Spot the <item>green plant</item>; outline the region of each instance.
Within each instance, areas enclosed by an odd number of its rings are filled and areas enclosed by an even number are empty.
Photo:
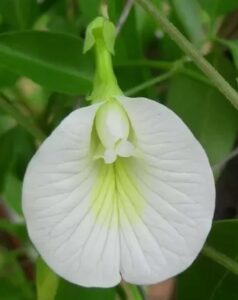
[[[95,67],[92,51],[83,54],[85,32],[89,23],[108,8],[109,17],[116,26],[115,53],[113,63],[119,85],[126,95],[152,98],[166,105],[181,117],[205,149],[217,180],[221,179],[224,174],[224,165],[238,153],[235,148],[238,126],[238,113],[237,73],[238,49],[237,30],[230,31],[238,8],[237,1],[207,0],[137,0],[133,1],[69,0],[1,0],[0,7],[0,198],[0,298],[6,300],[36,299],[40,300],[81,299],[85,300],[96,299],[143,299],[148,289],[124,284],[106,289],[84,288],[65,281],[50,270],[41,259],[37,259],[27,234],[21,207],[21,191],[23,178],[27,165],[41,143],[73,109],[89,105],[88,99],[92,88]],[[238,254],[238,245],[236,235],[238,224],[235,218],[224,221],[215,221],[205,246],[194,264],[177,278],[177,299],[182,300],[190,299],[235,300],[237,296]],[[96,91],[90,98],[95,98],[100,91]]]

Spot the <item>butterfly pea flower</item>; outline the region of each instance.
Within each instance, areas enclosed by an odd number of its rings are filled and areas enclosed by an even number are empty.
[[[88,287],[110,287],[119,283],[122,279],[133,284],[153,284],[174,276],[187,268],[196,258],[204,243],[211,226],[214,209],[214,200],[215,196],[213,175],[205,152],[188,128],[176,114],[164,105],[146,98],[130,98],[123,95],[113,72],[111,57],[115,39],[115,28],[111,22],[103,18],[99,17],[90,24],[86,32],[85,51],[94,48],[96,60],[95,76],[92,93],[89,99],[93,102],[89,106],[77,109],[67,116],[43,143],[30,162],[25,175],[23,189],[23,209],[30,238],[38,251],[48,265],[58,274],[70,282]]]

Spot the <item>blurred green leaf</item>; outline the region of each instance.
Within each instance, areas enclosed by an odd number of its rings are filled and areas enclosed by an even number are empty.
[[[17,287],[6,279],[0,277],[0,283],[1,281],[0,288],[0,296],[2,300],[26,300],[26,299],[20,288],[21,287]]]
[[[57,93],[53,93],[49,99],[47,108],[46,109],[44,117],[47,121],[46,132],[50,133],[55,127],[59,125],[59,124],[67,115],[71,113],[73,109],[79,105],[79,102],[77,97],[68,95],[64,95]],[[85,99],[82,99],[82,101],[80,101],[80,105],[82,102],[86,103]],[[86,105],[85,103],[84,106]]]
[[[219,39],[219,40],[221,43],[229,48],[233,56],[235,65],[238,71],[238,40],[223,40]]]
[[[184,54],[182,51],[172,39],[160,29],[158,30],[157,31],[158,43],[157,48],[158,46],[158,51],[160,54],[159,60],[165,60],[174,61],[180,59]],[[175,14],[175,10],[171,9],[169,12],[169,19],[185,36],[186,34],[184,27],[181,23],[176,13]]]
[[[7,87],[14,85],[18,77],[18,75],[12,72],[7,70],[7,69],[0,67],[0,88]]]
[[[90,22],[100,14],[100,8],[101,0],[77,0],[77,1],[79,5],[80,11],[82,12],[82,16],[84,17],[86,23],[88,23]],[[110,6],[110,3],[109,4]]]
[[[36,270],[36,274],[37,278],[36,277],[37,293],[37,300],[54,300],[56,295],[59,281],[59,277],[50,269],[42,259],[41,257],[38,257]],[[70,299],[67,296],[66,299]]]
[[[29,31],[25,32],[4,34],[0,35],[0,63],[8,69],[8,70],[16,72],[17,74],[27,76],[38,83],[54,91],[58,91],[71,94],[81,94],[89,91],[91,86],[91,81],[92,61],[88,55],[83,55],[82,53],[83,45],[81,40],[75,36],[57,33]]]
[[[57,2],[59,2],[59,0],[45,0],[42,2],[41,0],[40,3],[39,8],[41,12],[44,12],[48,10]]]
[[[199,0],[199,1],[201,4],[207,11],[214,20],[217,16],[228,13],[238,8],[238,1],[236,0],[230,0],[226,1],[222,0]]]
[[[27,233],[25,224],[21,223],[13,223],[10,221],[6,219],[0,219],[0,231],[3,231],[15,236],[17,236],[23,243],[28,242],[29,238]]]
[[[101,7],[102,1],[100,0],[75,0],[78,4],[80,12],[81,12],[81,16],[86,27],[93,19],[94,19],[100,15],[101,15]],[[109,19],[114,22],[115,26],[117,22],[119,15],[122,11],[118,9],[118,4],[122,9],[121,3],[123,2],[120,0],[116,0],[118,1],[108,1],[107,3],[108,7]]]
[[[157,28],[155,26],[154,22],[146,11],[140,6],[136,6],[135,8],[136,14],[136,25],[138,34],[139,34],[143,49],[145,49],[153,42],[155,34]],[[153,4],[157,6],[160,10],[162,10],[164,2],[163,0],[152,0]]]
[[[0,136],[0,161],[0,193],[3,191],[5,183],[6,177],[6,175],[12,163],[12,161],[14,150],[13,152],[14,149],[13,144],[14,146],[13,133],[13,129],[9,130],[7,132]]]
[[[117,296],[119,299],[117,300],[128,300],[127,293],[124,287],[124,286],[121,285],[123,284],[120,284],[115,287]]]
[[[133,299],[136,300],[143,300],[142,295],[141,295],[139,290],[137,286],[131,284],[130,287],[131,292],[133,296]]]
[[[10,173],[6,176],[5,186],[4,190],[3,195],[5,201],[18,215],[22,215],[21,200],[22,183],[20,181],[17,177]]]
[[[82,32],[83,16],[79,12],[79,8],[77,4],[77,0],[70,1],[68,0],[56,0],[48,1],[50,7],[46,13],[42,15],[35,24],[35,28],[47,28],[49,31],[76,34],[74,35],[78,35]],[[46,0],[41,6],[47,6],[47,1]]]
[[[179,277],[178,284],[178,300],[199,300],[203,299],[210,300],[222,300],[226,299],[233,300],[237,300],[238,288],[238,277],[232,274],[223,267],[204,255],[205,254],[200,254],[199,256],[192,266]],[[238,258],[238,242],[237,238],[238,224],[238,220],[230,220],[226,221],[215,222],[206,243],[232,259],[237,260]]]
[[[10,170],[17,176],[15,179],[14,184],[16,184],[17,178],[22,179],[25,172],[26,167],[30,159],[33,155],[36,149],[33,141],[30,135],[26,131],[19,127],[13,127],[0,136],[0,173],[0,193],[6,193],[11,199],[9,200],[15,209],[20,213],[20,208],[16,202],[15,204],[10,201],[18,201],[16,194],[20,192],[19,189],[19,181],[17,186],[15,186],[16,190],[11,190],[11,180],[7,182],[9,180],[8,175]],[[5,184],[9,184],[9,187],[5,186]]]
[[[0,268],[0,294],[1,300],[33,300],[33,291],[31,282],[28,281],[23,270],[20,265],[16,253],[13,251],[9,251],[3,248],[0,248],[1,263]]]
[[[30,79],[25,77],[23,77],[18,80],[14,90],[13,101],[18,102],[21,106],[27,110],[28,114],[30,113],[34,114],[35,120],[43,112],[47,105],[49,96],[51,93],[45,88],[38,84],[34,82]]]
[[[115,300],[116,298],[116,288],[86,288],[72,284],[62,279],[59,284],[59,287],[55,300],[63,300],[67,299],[80,300]]]
[[[13,150],[12,163],[12,167],[13,171],[17,176],[18,178],[22,180],[24,174],[28,163],[31,158],[35,152],[36,150],[36,146],[31,136],[24,129],[19,126],[12,130],[12,138],[14,142]]]
[[[72,23],[69,22],[64,16],[56,15],[52,14],[47,23],[47,27],[51,32],[71,34],[76,34],[75,29]]]
[[[30,28],[34,20],[37,15],[37,9],[38,9],[36,0],[1,0],[0,3],[0,13],[2,16],[4,21],[8,24],[14,29],[25,29]]]
[[[172,3],[176,12],[176,13],[186,32],[191,41],[197,46],[199,47],[203,45],[203,44],[206,39],[206,34],[204,28],[203,12],[199,3],[197,0],[172,0]]]
[[[183,75],[178,75],[172,80],[168,96],[168,106],[179,115],[192,131],[197,138],[201,143],[205,149],[212,165],[224,159],[224,158],[231,150],[237,137],[238,125],[238,113],[227,100],[214,86],[214,88]],[[226,78],[234,84],[235,84],[235,72],[233,66],[226,60],[220,57],[216,59],[216,64],[219,62],[218,68]]]
[[[115,47],[115,55],[113,59],[115,65],[126,60],[134,60],[139,59],[143,57],[142,46],[137,28],[137,21],[135,7],[132,7],[128,16],[125,21],[121,27],[116,40]],[[148,68],[142,67],[139,69],[129,66],[121,68],[116,68],[116,73],[120,87],[125,91],[145,81],[148,77]],[[123,0],[119,0],[114,2],[114,6],[115,7],[111,6],[111,15],[112,19],[116,25],[120,18],[125,5],[125,3]]]
[[[10,129],[16,126],[16,121],[11,117],[7,115],[1,114],[0,115],[0,136],[6,132]]]

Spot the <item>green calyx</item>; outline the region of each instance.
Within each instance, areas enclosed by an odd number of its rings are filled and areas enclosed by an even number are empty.
[[[108,100],[113,97],[118,96],[123,94],[121,90],[118,85],[113,69],[111,55],[114,54],[114,46],[115,42],[116,34],[115,28],[112,22],[102,17],[98,17],[90,23],[87,29],[86,34],[84,46],[84,53],[94,47],[95,53],[96,68],[94,77],[93,88],[92,92],[88,99],[95,103],[98,102]]]

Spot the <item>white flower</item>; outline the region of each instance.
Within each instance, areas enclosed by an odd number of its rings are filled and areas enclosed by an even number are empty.
[[[145,98],[129,98],[121,96],[103,103],[95,104],[72,112],[54,131],[44,142],[29,164],[25,177],[23,191],[23,208],[30,237],[35,246],[46,262],[57,274],[74,283],[85,286],[109,287],[118,284],[122,278],[126,281],[137,284],[150,284],[162,281],[183,271],[193,262],[202,247],[210,229],[213,215],[215,194],[213,176],[205,152],[187,127],[171,110],[160,104]]]

